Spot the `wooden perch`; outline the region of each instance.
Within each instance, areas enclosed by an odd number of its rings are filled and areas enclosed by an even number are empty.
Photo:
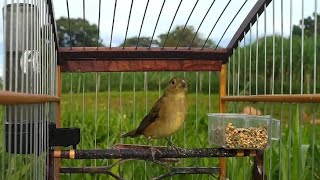
[[[54,158],[75,159],[136,159],[149,160],[153,158],[151,150],[151,146],[145,146],[117,145],[110,149],[90,150],[72,150],[54,151]],[[153,147],[155,152],[154,156],[156,159],[171,158],[194,158],[217,157],[230,157],[255,156],[255,150],[246,149],[244,150],[231,149],[217,148],[206,148],[186,149],[182,149],[182,148],[178,151],[174,149],[170,149],[165,147]]]

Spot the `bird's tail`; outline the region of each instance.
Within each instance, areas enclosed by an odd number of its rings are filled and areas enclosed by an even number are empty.
[[[133,138],[139,136],[138,132],[137,134],[136,131],[137,130],[133,130],[121,136],[122,138],[129,137]]]

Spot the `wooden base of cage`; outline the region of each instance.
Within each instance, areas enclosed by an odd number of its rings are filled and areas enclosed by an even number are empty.
[[[124,144],[117,144],[108,149],[86,150],[56,150],[52,151],[53,158],[64,159],[120,159],[115,163],[106,167],[60,167],[60,173],[84,173],[103,174],[107,174],[117,179],[124,179],[114,174],[109,170],[116,165],[132,160],[140,160],[149,161],[165,167],[170,170],[168,173],[157,177],[154,179],[161,179],[179,174],[209,174],[211,175],[220,173],[220,168],[216,167],[172,167],[169,163],[178,163],[181,158],[209,158],[226,157],[224,158],[233,157],[254,157],[254,165],[252,173],[252,179],[261,179],[265,176],[263,158],[264,150],[250,149],[235,149],[213,148],[197,148],[193,149],[177,148],[177,149],[169,147],[157,146],[136,145]]]

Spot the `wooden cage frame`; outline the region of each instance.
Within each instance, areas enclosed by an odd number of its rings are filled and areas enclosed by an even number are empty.
[[[227,71],[226,64],[233,51],[238,45],[238,41],[242,39],[249,30],[250,24],[254,24],[258,15],[261,15],[266,5],[267,7],[272,0],[258,0],[242,23],[225,49],[211,50],[213,49],[181,48],[113,48],[80,47],[64,48],[58,47],[58,38],[56,32],[54,16],[51,16],[51,22],[54,26],[54,36],[59,55],[58,60],[57,76],[58,96],[52,96],[0,91],[0,105],[6,105],[29,104],[37,104],[49,102],[57,102],[57,127],[61,127],[61,121],[60,117],[61,109],[61,72],[122,72],[145,71],[220,71],[220,112],[226,112],[226,103],[230,101],[255,102],[320,102],[320,94],[300,95],[272,95],[240,96],[226,96]],[[242,150],[224,152],[221,156],[217,155],[223,151],[211,152],[209,148],[207,157],[220,157],[220,176],[223,180],[226,176],[226,157],[231,156],[255,156],[254,177],[259,178],[264,177],[264,173],[258,170],[263,166],[263,152],[258,150],[254,152],[249,151],[245,152]],[[81,150],[79,153],[72,151],[61,151],[59,147],[50,153],[50,164],[53,168],[53,162],[56,158],[56,175],[60,174],[60,158],[81,158]],[[47,0],[50,14],[53,15],[52,0]],[[54,172],[52,168],[48,176],[53,180]],[[182,156],[172,154],[167,156],[182,157]],[[120,154],[124,152],[128,150],[123,150]]]

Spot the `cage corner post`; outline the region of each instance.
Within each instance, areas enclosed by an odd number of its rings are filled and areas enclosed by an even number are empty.
[[[223,64],[221,68],[220,75],[219,92],[219,96],[220,100],[219,105],[219,109],[220,113],[226,112],[226,108],[225,101],[223,101],[221,97],[227,96],[226,95],[226,90],[227,72],[227,65],[225,64]],[[221,157],[219,158],[220,176],[220,180],[222,180],[226,179],[226,170],[227,166],[226,161],[226,157]]]
[[[53,164],[50,164],[51,168],[50,167],[51,172],[50,172],[52,176],[51,177],[53,176],[53,180],[59,180],[60,178],[60,159],[58,158],[54,158],[53,153],[52,151],[50,154],[50,156],[53,160],[52,161]],[[57,65],[57,78],[56,76],[57,84],[57,94],[60,99],[61,99],[61,92],[62,87],[61,80],[61,69],[60,65]],[[57,109],[56,114],[57,112],[56,121],[56,126],[57,128],[61,128],[61,100],[57,103]],[[60,150],[60,147],[55,147],[55,149],[53,149],[53,151],[58,150]]]

